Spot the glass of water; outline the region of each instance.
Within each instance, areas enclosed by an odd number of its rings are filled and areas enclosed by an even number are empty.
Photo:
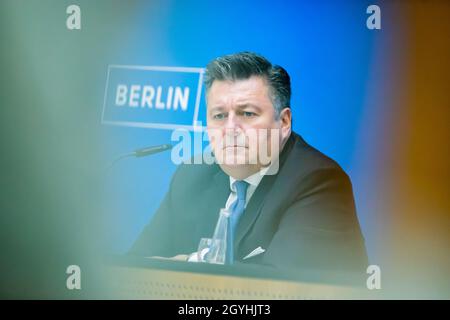
[[[203,238],[201,239],[198,247],[197,254],[198,261],[202,262],[218,264],[225,264],[226,256],[227,234],[230,213],[226,209],[221,209],[218,222],[217,223],[213,237],[214,238]]]

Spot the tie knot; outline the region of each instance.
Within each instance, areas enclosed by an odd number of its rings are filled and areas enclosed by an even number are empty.
[[[238,200],[245,200],[246,196],[247,186],[248,188],[248,183],[242,180],[237,180],[234,185],[235,185],[237,196]]]

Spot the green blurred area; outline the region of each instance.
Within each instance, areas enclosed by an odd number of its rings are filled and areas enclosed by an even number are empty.
[[[1,0],[0,5],[1,70],[0,75],[1,123],[0,127],[1,151],[1,242],[0,298],[74,298],[99,296],[99,283],[95,267],[107,225],[102,223],[101,186],[103,164],[100,122],[108,59],[118,50],[112,45],[127,33],[123,28],[136,4],[132,1],[31,1]],[[72,264],[80,265],[82,273],[82,290],[66,290],[66,267]],[[82,30],[67,30],[66,25],[66,9],[71,3],[81,6]]]

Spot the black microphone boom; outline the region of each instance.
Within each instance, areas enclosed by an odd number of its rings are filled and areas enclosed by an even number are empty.
[[[162,145],[154,146],[138,149],[134,151],[133,155],[136,157],[142,157],[165,151],[171,149],[173,146],[169,144],[164,144]]]
[[[142,148],[134,151],[130,153],[123,154],[117,157],[107,166],[107,170],[109,171],[109,169],[113,167],[117,162],[125,158],[132,157],[142,157],[155,154],[158,153],[171,149],[173,146],[170,144],[162,144],[164,145],[160,145]]]

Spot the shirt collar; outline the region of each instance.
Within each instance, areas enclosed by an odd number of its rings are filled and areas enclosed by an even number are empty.
[[[243,180],[249,184],[249,186],[253,186],[255,188],[258,186],[264,176],[265,176],[272,166],[272,164],[268,166],[263,168],[259,171],[248,177]],[[236,189],[234,183],[238,180],[229,175],[230,183],[230,189],[234,192],[236,192]]]

